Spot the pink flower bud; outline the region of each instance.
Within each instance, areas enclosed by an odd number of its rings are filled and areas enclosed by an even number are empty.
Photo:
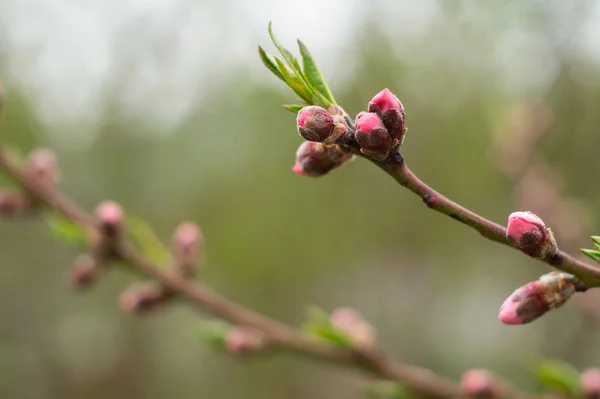
[[[98,205],[95,211],[95,214],[102,228],[103,233],[107,237],[115,238],[121,235],[123,227],[124,217],[124,213],[120,205],[113,201],[104,201]]]
[[[498,319],[503,323],[509,325],[517,325],[529,323],[538,318],[550,310],[561,306],[576,292],[581,292],[587,289],[584,283],[578,280],[575,276],[561,272],[551,272],[540,277],[538,280],[528,283],[514,291],[505,301],[501,307],[499,312]]]
[[[119,299],[119,305],[122,310],[129,313],[146,311],[156,308],[157,306],[166,302],[173,296],[171,292],[160,286],[153,283],[143,283],[131,287],[122,293]]]
[[[31,197],[24,193],[19,191],[14,191],[4,190],[0,192],[0,214],[6,216],[13,216],[22,215],[32,210],[33,206],[31,199]]]
[[[74,288],[84,288],[90,286],[95,280],[98,274],[99,269],[99,265],[95,258],[87,254],[83,254],[76,259],[72,268],[70,269],[68,277],[70,284]]]
[[[600,370],[595,368],[590,368],[583,371],[580,375],[580,384],[583,398],[588,399],[596,399],[600,398]]]
[[[357,128],[355,132],[355,138],[360,147],[361,151],[377,160],[382,160],[386,158],[393,146],[393,140],[389,133],[384,126],[382,120],[377,114],[361,112],[357,115],[356,122]]]
[[[484,398],[503,397],[507,396],[507,387],[499,381],[496,376],[487,370],[479,369],[472,369],[467,371],[462,375],[460,383],[461,390],[467,397],[476,398]]]
[[[29,173],[33,175],[38,180],[50,185],[56,184],[60,179],[60,170],[58,164],[58,159],[53,151],[45,148],[34,149],[29,155],[28,162]]]
[[[301,144],[296,153],[296,162],[292,169],[296,173],[305,176],[318,177],[326,174],[333,169],[340,166],[353,158],[353,155],[344,151],[339,145],[327,145],[320,143],[310,141],[306,141]]]
[[[189,222],[183,222],[178,226],[173,235],[172,240],[172,251],[181,269],[185,275],[189,276],[193,275],[194,270],[201,256],[201,248],[203,241],[202,233],[196,224]]]
[[[548,229],[540,218],[531,212],[514,212],[509,215],[507,229],[507,240],[510,245],[519,249],[523,252],[532,257],[539,259],[543,259],[556,253],[557,247],[552,232]]]
[[[353,345],[358,348],[367,349],[372,348],[375,342],[375,331],[371,325],[360,313],[353,309],[349,308],[338,308],[333,310],[330,316],[330,321],[333,327],[346,335]]]
[[[405,111],[403,105],[393,93],[388,89],[386,88],[373,97],[373,98],[369,104],[368,111],[371,113],[376,113],[382,120],[384,125],[393,139],[397,140],[397,142],[401,143],[405,132]]]
[[[317,106],[308,106],[303,108],[298,112],[297,121],[297,128],[300,135],[305,139],[309,141],[328,143],[333,143],[339,136],[335,135],[340,132],[335,130],[334,117],[326,110]]]
[[[267,342],[263,334],[251,328],[238,326],[230,330],[225,337],[225,348],[231,353],[241,355],[249,354],[259,352],[266,348]]]

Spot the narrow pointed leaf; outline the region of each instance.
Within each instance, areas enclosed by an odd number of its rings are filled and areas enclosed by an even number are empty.
[[[283,107],[289,111],[293,113],[298,113],[301,109],[305,107],[304,105],[290,104],[284,104]]]
[[[83,227],[72,222],[56,212],[52,211],[46,211],[44,215],[45,220],[53,235],[56,239],[68,245],[80,247],[85,246],[88,240],[88,236],[86,231]]]
[[[596,251],[600,251],[600,244],[596,243],[593,244]]]
[[[285,48],[277,39],[274,34],[272,28],[272,23],[270,20],[268,27],[268,29],[269,35],[273,43],[279,51],[284,59],[290,67],[292,66],[294,62],[294,58],[290,51]]]
[[[282,75],[277,66],[261,46],[258,46],[258,49],[259,55],[263,63],[274,75],[280,79],[285,82],[285,80]]]
[[[168,266],[172,260],[169,252],[165,247],[152,228],[144,219],[138,217],[130,216],[129,215],[127,223],[127,234],[134,246],[149,258],[159,265]]]
[[[204,341],[210,345],[219,349],[223,349],[225,346],[225,341],[228,333],[232,327],[229,323],[219,320],[208,320],[198,325],[198,326],[195,330],[196,334],[200,339]]]
[[[592,259],[593,260],[597,262],[600,262],[600,252],[588,249],[581,249],[581,252]]]
[[[600,245],[600,236],[591,236],[592,241],[596,244]]]
[[[297,59],[294,59],[291,67],[295,74],[303,83],[307,89],[307,90],[313,97],[316,93],[315,89],[311,86],[311,85],[309,81],[305,75],[304,74],[299,64]]]
[[[576,368],[566,362],[555,360],[543,360],[533,367],[532,371],[540,384],[545,390],[548,390],[563,394],[576,396],[579,392],[579,374]]]
[[[298,43],[303,62],[303,71],[310,84],[327,99],[330,103],[335,104],[335,100],[314,58],[307,47],[302,41],[298,40]]]
[[[284,63],[279,59],[275,56],[275,60],[283,77],[285,81],[292,90],[303,100],[309,104],[311,100],[311,97],[303,83],[296,77],[292,75],[292,72],[288,70]]]

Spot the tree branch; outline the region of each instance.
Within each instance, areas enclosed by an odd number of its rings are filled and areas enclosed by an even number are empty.
[[[376,161],[353,148],[353,152],[369,160],[383,170],[401,185],[407,188],[421,198],[427,207],[450,217],[476,230],[485,238],[505,245],[509,245],[506,238],[506,228],[483,217],[472,211],[461,206],[439,193],[419,179],[408,167],[405,160],[398,154],[394,154],[384,161]],[[575,275],[590,287],[600,287],[600,268],[579,260],[573,256],[562,251],[558,251],[557,254],[542,260],[559,270]]]
[[[175,295],[187,300],[191,304],[218,317],[238,325],[254,328],[264,334],[273,348],[288,351],[340,365],[356,367],[379,377],[401,383],[425,395],[442,398],[455,398],[463,395],[460,385],[452,380],[439,376],[428,370],[394,361],[378,351],[356,348],[347,348],[308,339],[292,328],[244,307],[221,296],[200,283],[189,280],[186,276],[171,269],[159,267],[143,255],[135,251],[129,243],[122,241],[114,244],[113,253],[117,259],[125,262],[138,272],[149,277],[158,282]],[[20,184],[31,196],[87,230],[94,237],[102,237],[103,232],[95,218],[83,210],[75,203],[52,186],[44,183],[28,172],[18,159],[12,156],[4,147],[0,145],[0,168]],[[401,180],[406,168],[388,169]],[[498,393],[495,398],[516,397],[507,393]],[[415,185],[415,191],[420,193],[422,189],[417,190]],[[521,397],[534,397],[521,395]]]

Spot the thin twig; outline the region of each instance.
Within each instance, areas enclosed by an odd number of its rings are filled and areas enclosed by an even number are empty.
[[[436,191],[420,180],[408,167],[405,160],[401,157],[392,156],[385,161],[380,162],[359,154],[368,159],[386,172],[400,184],[419,196],[427,207],[446,215],[476,230],[485,238],[505,245],[509,245],[506,238],[506,228],[452,201]],[[550,265],[558,269],[575,275],[583,281],[590,287],[600,287],[600,268],[579,260],[573,256],[559,250],[556,254],[543,260]]]
[[[231,301],[219,295],[200,283],[188,280],[185,276],[157,266],[143,255],[137,252],[127,243],[123,242],[116,246],[115,255],[141,273],[159,282],[174,293],[200,308],[234,324],[256,328],[266,335],[270,342],[280,349],[294,352],[333,363],[349,366],[353,365],[380,377],[402,383],[424,394],[442,398],[452,398],[460,396],[460,387],[456,382],[436,375],[428,370],[395,362],[377,351],[346,348],[309,340],[291,328]],[[45,185],[29,175],[18,159],[12,156],[4,147],[0,146],[0,168],[22,185],[28,193],[68,219],[80,225],[97,236],[101,233],[94,218],[82,209],[74,202],[51,186]]]

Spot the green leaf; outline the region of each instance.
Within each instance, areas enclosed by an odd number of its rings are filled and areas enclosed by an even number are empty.
[[[277,66],[270,57],[264,50],[261,46],[258,46],[259,55],[264,65],[276,76],[280,79],[285,82],[285,80],[282,75]]]
[[[314,58],[305,44],[298,39],[298,44],[303,62],[303,70],[304,74],[307,78],[310,85],[323,95],[324,98],[332,104],[336,104],[335,100]]]
[[[146,221],[141,218],[133,216],[128,216],[126,227],[126,232],[128,237],[136,248],[158,265],[168,266],[172,263],[170,252],[165,248],[163,243],[156,235],[153,229]]]
[[[578,395],[580,390],[579,379],[579,372],[575,367],[565,362],[557,360],[548,359],[540,361],[532,367],[532,371],[540,384],[544,389],[567,395]]]
[[[352,347],[352,342],[343,332],[339,331],[333,327],[330,321],[329,316],[324,310],[316,306],[310,306],[307,311],[307,320],[303,327],[303,330],[306,336],[314,339],[328,342],[345,347]]]
[[[54,237],[60,241],[68,245],[80,247],[85,246],[88,241],[88,234],[84,227],[81,226],[70,221],[60,214],[54,211],[46,211],[44,214],[44,218]]]
[[[592,259],[593,260],[600,263],[600,252],[598,251],[593,250],[589,249],[581,249],[581,252]]]
[[[301,109],[305,107],[304,105],[290,104],[284,104],[283,107],[289,111],[294,113],[298,113]]]
[[[408,399],[412,397],[412,391],[408,386],[404,385],[391,381],[373,381],[375,382],[370,382],[365,385],[365,392],[369,397],[385,399]]]
[[[294,58],[290,51],[285,48],[276,38],[273,32],[272,27],[272,22],[270,21],[268,25],[268,29],[269,35],[272,41],[275,46],[279,51],[281,54],[283,58],[290,67],[292,67],[294,63]]]
[[[304,101],[308,104],[312,103],[311,102],[311,96],[302,81],[296,77],[291,74],[294,73],[290,71],[281,60],[276,57],[275,56],[275,60],[283,77],[285,81],[292,90]]]
[[[224,349],[227,335],[232,328],[231,324],[224,321],[214,319],[216,320],[209,320],[198,325],[195,331],[196,336],[210,345],[220,349]]]
[[[596,244],[600,245],[600,236],[591,236],[592,241]]]

